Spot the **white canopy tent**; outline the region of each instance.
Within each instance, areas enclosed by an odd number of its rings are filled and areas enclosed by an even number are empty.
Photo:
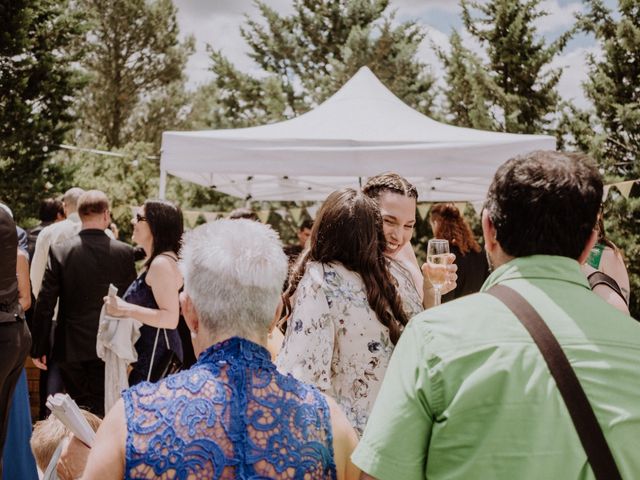
[[[228,194],[251,200],[323,200],[331,191],[344,186],[356,186],[367,177],[386,171],[395,171],[417,185],[420,201],[481,201],[498,166],[512,156],[538,149],[555,149],[555,139],[551,136],[498,133],[457,127],[437,122],[409,107],[384,86],[367,67],[363,67],[335,94],[315,109],[290,120],[258,127],[206,131],[164,132],[162,141],[160,197],[164,198],[167,173],[213,188]]]

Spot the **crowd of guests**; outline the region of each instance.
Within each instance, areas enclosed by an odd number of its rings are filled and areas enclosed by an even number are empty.
[[[69,189],[37,233],[29,283],[28,251],[21,254],[16,227],[7,213],[0,209],[0,317],[1,367],[2,446],[6,435],[9,406],[26,400],[14,394],[28,352],[46,375],[45,392],[67,391],[86,412],[98,436],[91,450],[53,418],[37,424],[31,443],[41,471],[55,465],[61,478],[383,478],[586,478],[603,478],[534,341],[510,308],[491,292],[512,288],[539,313],[565,353],[583,388],[620,478],[640,476],[635,446],[640,435],[640,325],[628,315],[629,281],[620,252],[605,237],[601,214],[602,178],[588,158],[573,153],[535,152],[506,162],[495,174],[482,215],[483,247],[454,204],[433,205],[428,219],[434,236],[449,241],[451,253],[444,265],[418,264],[412,245],[418,191],[404,178],[392,172],[370,177],[361,190],[345,188],[329,194],[313,223],[300,224],[298,244],[284,249],[276,233],[245,209],[185,233],[180,209],[171,202],[148,200],[133,218],[135,248],[112,237],[109,201],[103,192]],[[95,352],[100,319],[104,315],[140,323],[127,388],[112,408],[105,409],[105,365]],[[435,308],[436,292],[429,278],[437,270],[444,274],[444,304]],[[29,328],[23,320],[34,291],[35,305]],[[107,295],[110,285],[116,286],[119,295]],[[143,260],[137,275],[136,258]]]

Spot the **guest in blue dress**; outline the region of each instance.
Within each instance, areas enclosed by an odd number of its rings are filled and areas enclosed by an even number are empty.
[[[30,447],[32,428],[28,387],[26,373],[23,369],[15,388],[9,414],[9,421],[6,444],[3,453],[3,465],[2,480],[9,480],[18,479],[23,480],[38,480],[38,474],[35,460]]]
[[[359,474],[348,459],[357,441],[357,435],[336,403],[313,387],[277,371],[266,348],[269,328],[279,307],[280,294],[287,271],[287,260],[277,235],[270,227],[248,220],[220,220],[198,227],[186,237],[181,263],[185,284],[181,299],[183,314],[189,327],[198,361],[191,369],[172,375],[156,383],[144,382],[127,390],[102,423],[82,477],[87,479],[216,478],[263,479],[357,479]]]
[[[177,263],[183,232],[183,217],[179,208],[170,202],[165,201],[147,200],[133,219],[133,241],[144,249],[146,256],[143,272],[129,287],[121,299],[104,297],[109,315],[131,317],[141,322],[140,337],[135,345],[138,356],[129,377],[129,384],[134,385],[144,380],[156,380],[160,369],[164,366],[172,350],[181,361],[183,355],[182,346],[177,328],[179,317],[179,292],[182,287],[183,281]]]

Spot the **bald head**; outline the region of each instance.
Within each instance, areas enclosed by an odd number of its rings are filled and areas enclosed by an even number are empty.
[[[109,209],[109,202],[107,197],[102,191],[96,190],[90,190],[82,194],[78,202],[78,211],[82,224],[82,229],[100,229],[102,230],[107,229],[111,221]]]
[[[80,197],[86,192],[82,189],[77,187],[73,187],[65,192],[63,199],[65,214],[68,215],[74,213],[78,210],[78,204]]]

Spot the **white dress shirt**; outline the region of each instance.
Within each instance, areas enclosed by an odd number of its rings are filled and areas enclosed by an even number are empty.
[[[48,259],[50,246],[75,236],[81,229],[81,222],[78,213],[74,212],[68,216],[65,220],[54,223],[42,229],[37,238],[35,248],[34,255],[31,264],[30,276],[33,294],[37,298],[39,292],[41,287]]]

